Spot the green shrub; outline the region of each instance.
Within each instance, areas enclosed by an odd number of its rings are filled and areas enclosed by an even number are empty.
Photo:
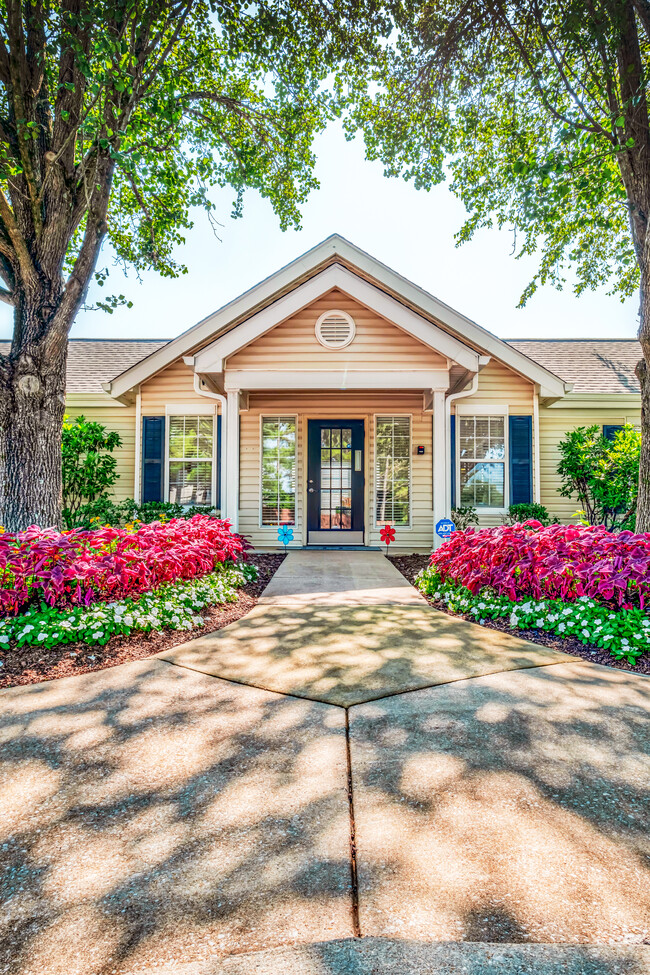
[[[633,665],[647,652],[650,644],[650,621],[645,610],[638,608],[614,610],[585,596],[571,602],[551,598],[538,599],[530,598],[514,601],[486,586],[476,593],[454,580],[444,579],[431,565],[418,574],[414,583],[421,591],[437,601],[445,603],[449,612],[469,615],[482,624],[488,620],[505,619],[511,629],[538,630],[563,638],[573,637],[584,645],[594,645],[607,650],[616,659],[624,659]]]
[[[533,502],[529,503],[523,503],[513,504],[509,506],[507,515],[503,519],[503,524],[511,524],[522,523],[529,520],[538,520],[542,525],[547,526],[551,521],[549,513],[547,509],[544,505]]]
[[[104,498],[119,478],[116,470],[117,462],[111,452],[122,445],[121,437],[114,431],[108,432],[102,424],[87,420],[81,414],[72,422],[65,416],[62,434],[62,470],[63,516],[68,528],[77,525],[83,508]]]
[[[610,440],[604,437],[600,426],[581,427],[569,432],[558,445],[562,458],[557,469],[562,481],[559,493],[565,497],[578,497],[584,522],[591,525],[602,525],[611,530],[634,529],[635,524],[641,439],[640,433],[628,423]]]
[[[475,508],[468,506],[461,506],[456,508],[452,508],[451,515],[451,519],[454,523],[457,531],[462,531],[470,527],[478,524],[478,516]]]
[[[120,526],[137,520],[144,523],[175,518],[189,518],[196,514],[212,514],[216,509],[212,506],[194,506],[184,507],[178,503],[160,502],[137,503],[133,498],[117,502],[104,496],[82,506],[77,513],[73,527],[89,527],[94,523],[109,524],[115,526]]]

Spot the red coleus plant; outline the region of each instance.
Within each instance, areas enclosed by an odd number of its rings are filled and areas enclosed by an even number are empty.
[[[646,606],[650,597],[650,533],[637,534],[627,531],[612,533],[603,527],[554,525],[543,527],[538,521],[529,521],[523,524],[457,532],[431,556],[430,564],[442,577],[464,585],[475,593],[487,586],[513,600],[555,598],[570,601],[586,596],[604,604],[627,608]]]
[[[41,529],[35,526],[21,533],[0,535],[0,615],[15,615],[29,603],[42,601],[51,606],[88,605],[96,601],[115,600],[152,590],[164,583],[201,576],[213,571],[217,563],[245,558],[248,543],[231,531],[229,522],[202,515],[196,515],[190,519],[173,519],[164,524],[157,522],[142,525],[135,531],[109,527],[88,530],[79,529],[61,533],[54,529]]]

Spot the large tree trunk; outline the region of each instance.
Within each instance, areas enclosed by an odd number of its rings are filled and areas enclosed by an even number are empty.
[[[640,325],[638,335],[644,357],[637,365],[636,371],[641,387],[641,449],[639,471],[639,482],[636,523],[636,532],[650,532],[650,262],[649,245],[650,241],[646,240],[641,259],[640,310]]]
[[[15,341],[10,355],[3,358],[0,367],[0,522],[7,530],[18,531],[35,524],[43,527],[60,526],[62,502],[61,491],[61,442],[65,400],[65,382],[67,351],[67,339],[59,334],[55,336],[50,334],[23,344]],[[43,316],[43,304],[32,315],[23,305],[16,313],[22,320],[16,323],[18,336],[39,334],[34,318]]]
[[[639,482],[636,523],[636,531],[640,533],[645,532],[650,532],[650,342],[642,342],[644,354],[644,359],[638,363],[636,371],[641,387],[641,446],[639,472]]]

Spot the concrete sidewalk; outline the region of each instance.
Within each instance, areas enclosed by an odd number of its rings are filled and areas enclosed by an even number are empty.
[[[224,629],[160,653],[159,658],[209,675],[345,707],[403,692],[506,670],[518,670],[572,660],[566,654],[436,612],[381,553],[292,552],[280,567],[254,611]]]
[[[485,975],[556,975],[642,975],[650,970],[649,800],[650,684],[648,678],[598,666],[435,612],[380,553],[290,553],[254,611],[224,630],[147,660],[73,678],[0,692],[0,975]]]

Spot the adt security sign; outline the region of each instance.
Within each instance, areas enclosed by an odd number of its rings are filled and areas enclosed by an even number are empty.
[[[454,522],[449,519],[441,519],[436,525],[436,534],[444,540],[448,540],[450,536],[456,529]]]

